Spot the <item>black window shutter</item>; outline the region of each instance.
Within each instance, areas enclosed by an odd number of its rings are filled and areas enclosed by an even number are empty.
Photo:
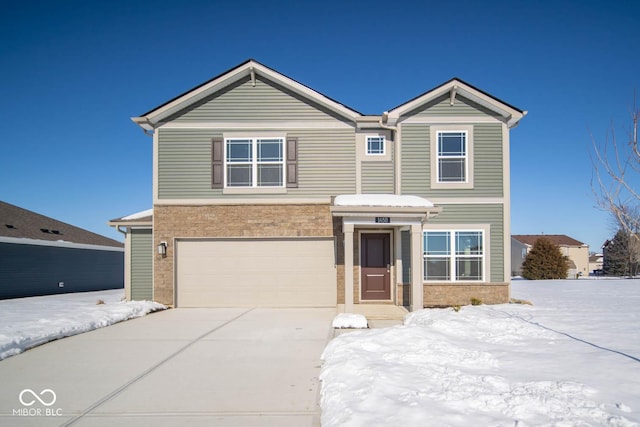
[[[222,189],[224,184],[223,179],[223,166],[224,144],[223,138],[217,137],[212,139],[212,189]]]
[[[287,157],[286,161],[287,173],[287,179],[286,188],[298,188],[298,138],[287,138]]]

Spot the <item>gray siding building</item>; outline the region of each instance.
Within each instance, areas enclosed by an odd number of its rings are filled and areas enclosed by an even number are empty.
[[[0,201],[0,299],[124,288],[124,245],[117,241],[4,202]]]

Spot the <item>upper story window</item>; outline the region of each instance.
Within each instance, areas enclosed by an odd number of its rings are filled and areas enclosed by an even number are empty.
[[[467,182],[468,173],[467,170],[468,159],[467,142],[467,133],[464,131],[439,131],[437,134],[437,180],[439,183],[460,182]]]
[[[366,155],[385,155],[385,136],[366,136]]]
[[[284,138],[227,138],[225,142],[225,187],[283,187],[285,182],[284,173]]]
[[[484,281],[485,252],[484,235],[484,230],[437,230],[437,231],[424,231],[424,281]]]
[[[431,188],[438,189],[470,189],[474,187],[474,156],[473,125],[460,124],[456,125],[430,125],[430,133],[431,159],[430,163],[431,171]]]

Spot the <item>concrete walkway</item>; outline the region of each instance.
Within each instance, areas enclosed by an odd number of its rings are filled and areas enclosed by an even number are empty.
[[[232,308],[227,309],[178,309],[165,311],[47,344],[0,362],[0,425],[56,426],[61,425],[88,426],[172,426],[181,425],[204,426],[320,426],[319,391],[320,354],[333,334],[331,323],[336,309],[302,309]]]

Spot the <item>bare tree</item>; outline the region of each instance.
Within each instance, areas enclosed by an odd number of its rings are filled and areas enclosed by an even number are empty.
[[[625,142],[618,141],[613,124],[612,124],[603,144],[598,144],[595,138],[591,135],[593,147],[592,163],[593,167],[593,174],[591,182],[591,187],[596,199],[598,206],[612,215],[616,228],[623,230],[635,239],[640,241],[640,190],[636,187],[640,181],[640,148],[638,144],[638,121],[640,114],[636,102],[636,95],[634,91],[633,106],[630,110],[632,125],[631,129],[627,130],[627,137]]]

